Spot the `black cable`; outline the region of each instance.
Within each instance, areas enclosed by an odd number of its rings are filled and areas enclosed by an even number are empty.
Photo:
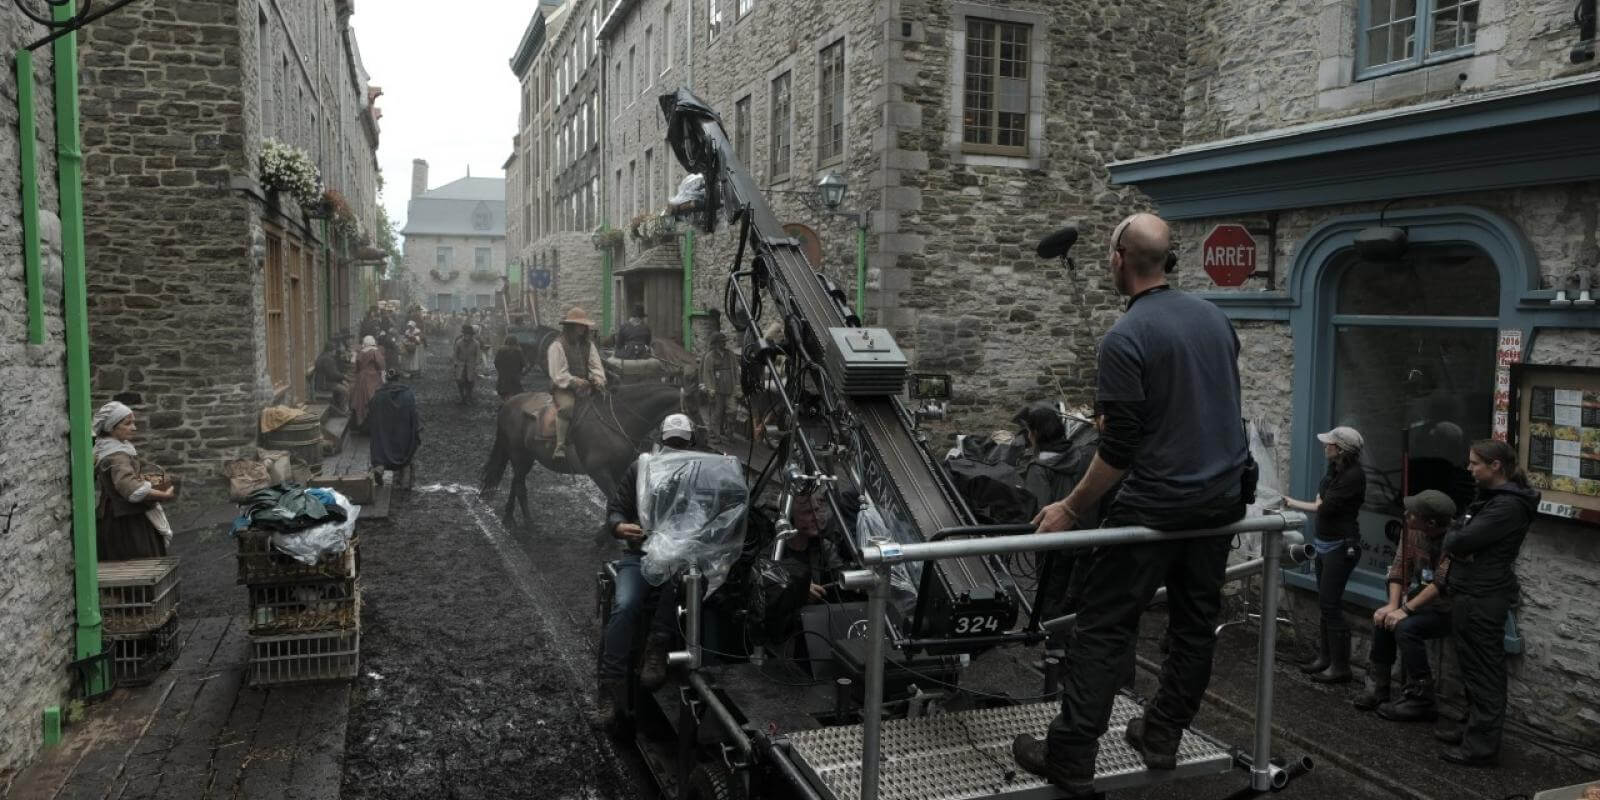
[[[1005,784],[1014,783],[1017,773],[1015,769],[1007,766],[992,754],[980,747],[963,719],[956,715],[949,715],[949,719],[953,720],[960,726],[971,749],[982,756],[1000,770]],[[996,784],[993,791],[998,794],[1001,788],[1001,784]]]

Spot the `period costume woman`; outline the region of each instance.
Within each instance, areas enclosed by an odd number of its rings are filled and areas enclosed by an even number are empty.
[[[351,398],[352,420],[357,429],[365,429],[368,404],[383,381],[386,365],[385,357],[374,336],[365,336],[362,341],[362,347],[356,358],[356,372],[355,383]]]
[[[93,417],[95,473],[97,493],[97,548],[100,561],[118,561],[161,557],[167,554],[172,531],[160,502],[175,499],[176,491],[164,478],[154,478],[160,470],[139,457],[131,441],[137,429],[132,409],[119,402],[110,402],[100,408]]]

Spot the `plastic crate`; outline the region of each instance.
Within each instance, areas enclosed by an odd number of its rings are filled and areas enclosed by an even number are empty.
[[[360,590],[353,578],[333,581],[279,584],[258,584],[249,586],[249,632],[260,635],[275,635],[334,630],[347,630],[359,627]]]
[[[255,687],[325,681],[348,680],[356,676],[359,666],[359,629],[272,636],[250,636],[249,683]]]
[[[176,654],[177,646],[178,620],[175,616],[154,631],[132,634],[111,634],[105,636],[106,649],[112,653],[113,678],[118,686],[137,686],[150,683],[160,671],[171,665]]]
[[[176,615],[179,596],[178,557],[161,558],[98,563],[99,599],[104,632],[108,634],[149,633],[161,627]]]
[[[353,579],[357,576],[356,555],[357,541],[353,537],[345,551],[314,565],[305,565],[284,554],[272,550],[270,544],[271,532],[249,528],[236,533],[238,568],[237,583],[244,585],[311,582],[347,579]]]

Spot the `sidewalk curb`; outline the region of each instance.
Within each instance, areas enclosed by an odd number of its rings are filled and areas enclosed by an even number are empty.
[[[1409,800],[1437,800],[1431,795],[1423,794],[1382,774],[1275,723],[1271,727],[1275,737],[1305,749],[1317,757],[1355,774],[1372,784]],[[1205,700],[1213,704],[1231,716],[1246,721],[1254,722],[1255,712],[1239,705],[1208,688],[1205,693]],[[1141,655],[1136,655],[1136,662],[1139,667],[1157,676],[1161,675],[1161,665]]]

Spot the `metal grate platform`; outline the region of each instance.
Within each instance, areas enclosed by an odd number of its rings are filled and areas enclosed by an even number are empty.
[[[1013,737],[1024,732],[1042,736],[1060,704],[1043,702],[1002,708],[950,713],[908,720],[885,720],[882,726],[882,757],[879,796],[883,800],[973,800],[1001,796],[1013,800],[1060,797],[1058,790],[1015,765],[1010,750]],[[1100,791],[1128,789],[1176,779],[1222,773],[1232,768],[1230,750],[1206,735],[1188,731],[1181,740],[1177,770],[1152,772],[1122,738],[1127,722],[1141,713],[1141,707],[1130,698],[1118,694],[1107,733],[1100,739],[1095,786]],[[854,800],[860,796],[863,738],[860,724],[791,733],[789,738],[800,766],[831,800]],[[1014,781],[1004,781],[1005,770],[1017,769]]]

